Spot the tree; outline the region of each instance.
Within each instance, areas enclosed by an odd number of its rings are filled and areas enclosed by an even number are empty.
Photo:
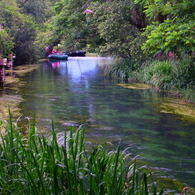
[[[18,6],[20,8],[20,12],[24,13],[25,14],[34,18],[34,21],[40,25],[44,25],[44,24],[52,15],[52,11],[51,6],[55,5],[54,4],[54,2],[49,0],[17,0]],[[55,2],[57,2],[56,0]]]
[[[50,26],[46,32],[48,38],[49,48],[61,42],[67,50],[73,50],[80,49],[84,48],[90,51],[94,51],[109,55],[112,55],[116,57],[120,57],[124,58],[133,56],[136,53],[141,55],[141,51],[140,42],[143,42],[144,37],[140,36],[143,30],[146,26],[146,18],[144,13],[142,7],[133,3],[133,0],[117,1],[116,0],[102,1],[89,0],[84,2],[80,0],[62,0],[54,6],[55,15],[50,22]]]
[[[13,52],[11,50],[13,49],[14,45],[14,44],[13,40],[5,30],[0,26],[0,57],[7,57],[8,55],[9,54]]]
[[[17,7],[15,3],[11,3],[8,1],[3,0],[1,1],[0,2],[0,10],[1,8],[0,17],[0,23],[3,27],[4,29],[9,35],[15,44],[14,45],[14,49],[13,47],[12,52],[16,54],[16,59],[14,60],[15,64],[22,64],[29,63],[33,62],[36,58],[36,49],[34,45],[34,42],[36,34],[36,30],[35,26],[30,17],[20,13],[20,9]]]
[[[46,55],[51,51],[53,47],[59,44],[63,44],[65,50],[71,50],[82,49],[86,44],[85,39],[83,36],[85,29],[85,24],[84,22],[85,18],[83,14],[82,14],[85,8],[84,8],[86,3],[81,0],[73,0],[75,1],[67,0],[63,0],[61,1],[56,3],[54,7],[53,8],[54,14],[52,18],[48,22],[45,29],[42,32],[38,37],[37,41],[39,44],[43,44],[42,38],[40,37],[46,37],[48,38],[44,40],[45,47],[48,46],[48,49]]]
[[[146,15],[152,19],[154,19],[152,23],[146,27],[145,35],[147,36],[147,40],[143,46],[143,49],[147,52],[154,54],[158,54],[160,52],[167,53],[171,51],[176,55],[181,58],[183,54],[191,55],[195,50],[195,30],[194,32],[195,26],[195,11],[194,13],[195,6],[195,2],[190,0],[181,0],[175,1],[171,0],[135,0],[135,2],[144,5]]]
[[[102,3],[102,4],[98,2],[94,2],[90,4],[91,8],[94,12],[93,16],[88,15],[88,20],[91,25],[96,28],[102,40],[103,40],[99,46],[99,52],[116,57],[128,58],[137,55],[137,59],[143,57],[140,45],[140,42],[143,42],[144,37],[141,36],[142,30],[146,25],[146,20],[144,12],[142,11],[142,7],[134,4],[133,1],[127,0],[120,1],[112,0],[114,1],[109,1]]]

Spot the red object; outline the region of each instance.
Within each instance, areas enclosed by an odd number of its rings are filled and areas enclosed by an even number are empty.
[[[55,62],[54,64],[53,62],[54,68],[58,68],[59,64],[59,62]]]
[[[51,52],[51,54],[56,53],[56,50],[54,48]]]

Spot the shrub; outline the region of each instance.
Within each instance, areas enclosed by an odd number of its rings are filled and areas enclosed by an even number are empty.
[[[173,88],[174,86],[172,82],[173,82],[173,77],[172,79],[173,71],[173,63],[170,61],[154,61],[145,66],[140,70],[137,72],[140,72],[140,76],[139,80],[140,80],[143,82],[145,82],[154,86],[160,89],[167,90],[169,90]]]

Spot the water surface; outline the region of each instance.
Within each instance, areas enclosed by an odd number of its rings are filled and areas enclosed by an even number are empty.
[[[192,187],[195,187],[195,127],[195,123],[182,120],[175,114],[162,113],[157,106],[166,101],[165,94],[155,92],[151,89],[139,90],[129,89],[116,85],[117,82],[104,77],[100,71],[102,66],[113,62],[110,58],[69,57],[68,61],[54,62],[43,62],[39,68],[21,77],[21,84],[14,90],[10,90],[8,85],[2,94],[16,95],[20,96],[22,100],[19,106],[21,114],[25,117],[32,118],[36,112],[37,124],[39,129],[45,133],[51,132],[51,120],[53,119],[55,123],[55,131],[60,132],[68,130],[70,125],[77,127],[82,124],[85,124],[87,131],[86,138],[96,144],[102,143],[106,140],[116,144],[120,143],[123,148],[129,147],[133,157],[138,155],[137,158],[142,160],[144,164],[147,164],[155,174],[162,175],[162,179],[171,178],[175,181],[186,183]]]

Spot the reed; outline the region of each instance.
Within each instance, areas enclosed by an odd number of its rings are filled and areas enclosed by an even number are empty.
[[[85,132],[85,128],[74,129],[70,126],[70,132],[64,132],[64,140],[63,144],[58,144],[58,136],[54,130],[55,128],[53,122],[52,125],[53,129],[51,137],[47,139],[42,135],[38,134],[35,124],[35,120],[29,125],[28,134],[26,138],[19,132],[17,124],[12,123],[11,116],[9,122],[3,121],[0,122],[1,129],[6,128],[6,135],[1,135],[0,152],[0,173],[1,177],[0,182],[0,190],[1,194],[14,194],[45,195],[52,194],[59,195],[63,194],[78,195],[108,195],[137,194],[141,195],[150,194],[163,194],[163,190],[157,188],[156,183],[151,180],[150,174],[143,171],[137,167],[135,159],[131,159],[128,149],[121,151],[120,146],[113,150],[108,150],[106,144],[96,146],[92,144],[90,148],[86,146],[86,143],[84,138]],[[149,176],[151,182],[148,183]]]

